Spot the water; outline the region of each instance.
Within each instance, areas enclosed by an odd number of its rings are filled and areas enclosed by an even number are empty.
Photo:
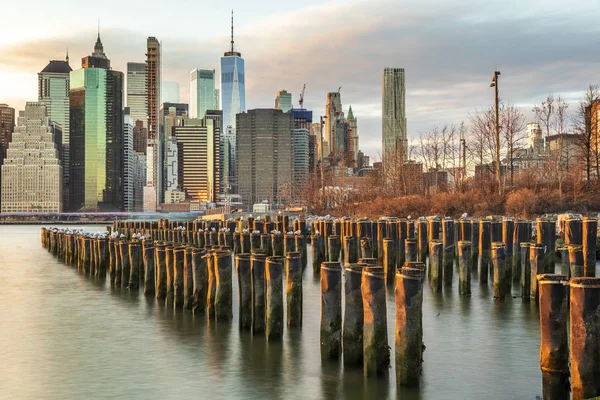
[[[205,319],[170,310],[138,293],[112,288],[108,282],[98,282],[63,264],[41,247],[39,226],[0,226],[0,397],[4,399],[70,399],[123,398],[127,399],[231,398],[318,399],[322,398],[373,399],[397,398],[408,399],[534,399],[542,394],[539,362],[539,315],[536,308],[516,297],[494,302],[491,283],[481,287],[473,274],[472,297],[458,297],[458,274],[455,270],[453,286],[436,295],[425,287],[423,317],[425,350],[421,388],[396,390],[394,366],[387,379],[363,380],[362,370],[344,370],[339,363],[321,362],[319,339],[319,280],[313,276],[311,266],[305,271],[303,328],[285,331],[283,341],[267,344],[262,336],[254,337],[237,329],[237,284],[234,278],[234,321],[230,324],[216,324]],[[387,301],[388,335],[393,357],[394,302],[391,287]]]

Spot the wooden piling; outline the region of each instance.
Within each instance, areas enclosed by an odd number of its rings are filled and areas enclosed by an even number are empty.
[[[471,268],[472,270],[471,261],[472,263],[471,254],[471,242],[466,240],[458,241],[458,254],[459,276],[459,294],[465,296],[471,295]]]
[[[411,269],[403,269],[395,274],[395,303],[396,307],[395,330],[395,350],[396,382],[398,386],[415,386],[419,384],[422,368],[423,344],[422,309],[423,296],[422,285],[422,274],[419,270]]]
[[[364,316],[363,341],[364,373],[365,377],[387,375],[390,364],[390,349],[388,345],[386,305],[386,288],[383,268],[379,267],[367,267],[362,270],[361,289],[363,302]]]
[[[359,264],[350,264],[345,267],[345,278],[344,289],[345,295],[344,308],[343,331],[342,337],[343,343],[343,360],[345,365],[356,366],[363,364],[363,335],[364,317],[363,304],[361,290],[361,283],[362,271],[365,265]]]
[[[338,359],[341,354],[342,314],[341,310],[342,298],[342,272],[340,262],[323,262],[321,268],[320,280],[321,300],[321,312],[320,333],[321,353],[322,359]]]
[[[302,271],[303,271],[301,255],[299,252],[287,252],[285,260],[286,294],[287,310],[287,326],[292,327],[298,327],[302,326],[303,303]]]

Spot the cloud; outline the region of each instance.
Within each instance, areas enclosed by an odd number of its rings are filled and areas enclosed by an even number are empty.
[[[366,153],[374,156],[381,151],[381,76],[383,67],[405,67],[407,92],[406,104],[409,134],[414,135],[445,123],[458,123],[477,107],[491,105],[494,93],[488,86],[494,70],[501,69],[500,90],[502,100],[520,105],[527,112],[549,92],[564,93],[566,98],[576,101],[579,93],[599,76],[600,55],[597,51],[600,29],[597,24],[600,12],[594,0],[584,0],[565,8],[561,1],[540,2],[496,1],[486,2],[450,0],[440,1],[425,0],[379,1],[355,0],[329,3],[254,21],[236,30],[236,48],[246,60],[247,104],[249,108],[272,107],[276,91],[284,88],[293,93],[295,104],[303,84],[307,84],[305,106],[313,111],[316,119],[324,110],[326,93],[340,88],[345,111],[351,103],[359,122],[360,143]],[[1,49],[0,69],[6,73],[32,74],[30,83],[24,84],[28,96],[35,98],[36,73],[43,68],[49,59],[61,57],[68,45],[73,67],[78,67],[80,58],[91,53],[97,33],[90,30],[67,37],[32,41]],[[195,68],[219,68],[219,59],[230,43],[225,30],[221,36],[207,40],[177,36],[176,32],[163,39],[163,79],[180,82],[183,101],[189,97],[189,72]],[[127,61],[143,61],[146,36],[134,31],[112,30],[101,33],[104,47],[115,69],[125,70]],[[0,73],[0,88],[4,80]]]

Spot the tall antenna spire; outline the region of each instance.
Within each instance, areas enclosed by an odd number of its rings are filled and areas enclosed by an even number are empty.
[[[98,18],[98,26],[97,30],[98,34],[98,38],[100,38],[100,27],[99,16]]]
[[[234,50],[234,21],[233,10],[232,8],[231,15],[231,51],[233,54]]]

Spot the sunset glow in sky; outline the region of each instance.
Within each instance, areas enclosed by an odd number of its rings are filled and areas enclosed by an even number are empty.
[[[271,0],[216,2],[179,0],[174,2],[106,0],[101,7],[88,2],[30,0],[2,6],[3,22],[0,26],[0,101],[21,110],[26,101],[37,101],[37,73],[52,59],[63,59],[68,47],[72,69],[80,68],[81,58],[91,53],[96,37],[98,17],[104,49],[114,69],[125,71],[127,61],[144,61],[146,36],[157,36],[163,43],[163,80],[180,82],[182,103],[189,100],[189,72],[195,68],[219,68],[219,59],[229,44],[229,21],[231,9],[235,9],[235,46],[246,60],[246,103],[248,108],[273,107],[276,91],[284,89],[292,92],[295,106],[302,86],[306,83],[305,107],[313,110],[315,119],[324,113],[326,93],[340,88],[344,112],[351,104],[359,125],[360,146],[366,153],[377,158],[381,145],[381,75],[384,67],[403,67],[406,71],[408,132],[413,137],[436,126],[467,120],[470,111],[493,103],[493,93],[488,84],[495,68],[501,70],[501,99],[522,106],[527,116],[533,104],[552,92],[575,102],[588,84],[600,82],[600,3],[596,0],[572,2],[549,1],[403,0],[390,1],[372,0],[282,2]]]

